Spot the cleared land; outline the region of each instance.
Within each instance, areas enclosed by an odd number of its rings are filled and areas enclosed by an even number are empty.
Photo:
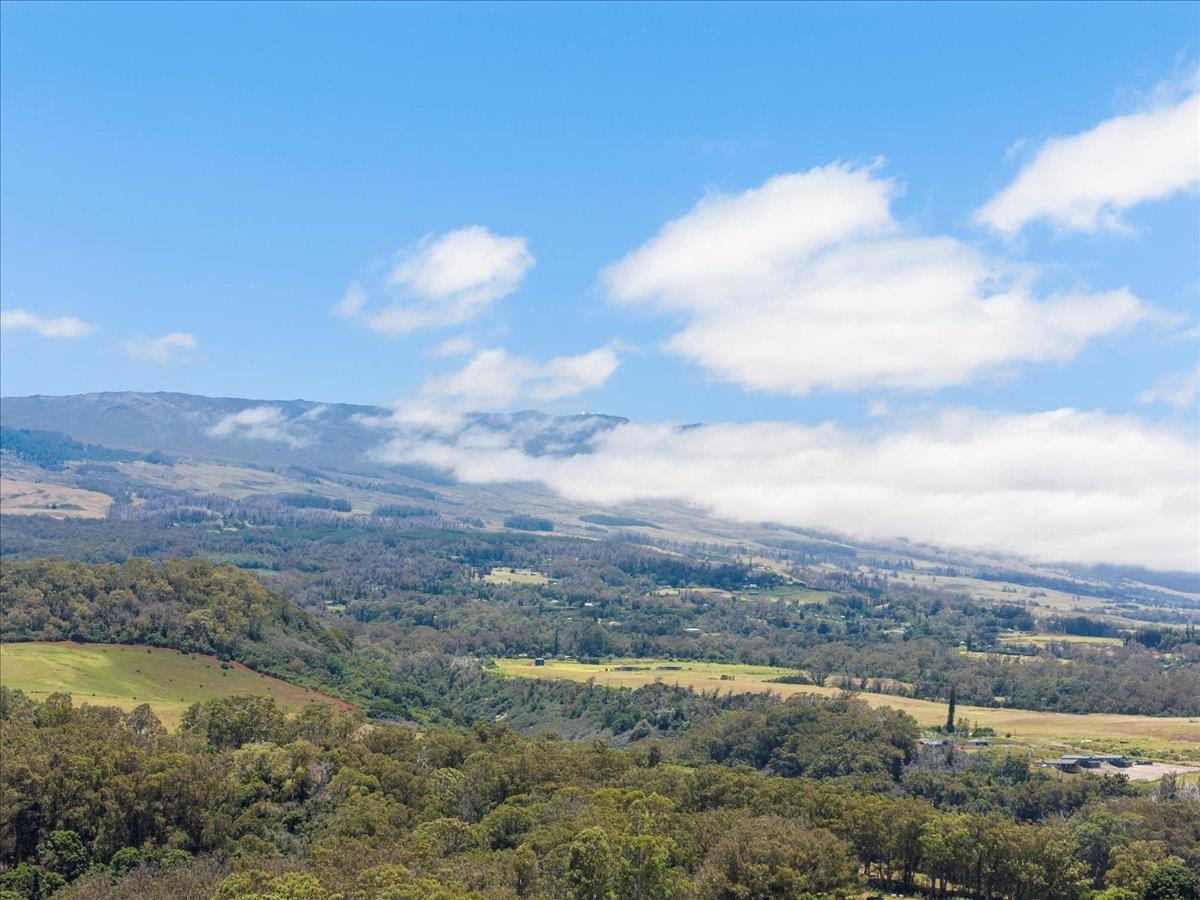
[[[1200,719],[1109,714],[1084,715],[958,705],[958,716],[982,727],[992,727],[999,737],[1030,744],[1050,752],[1059,748],[1086,747],[1096,751],[1111,750],[1135,756],[1149,756],[1200,761]],[[739,692],[771,692],[784,697],[800,694],[838,695],[838,688],[809,685],[773,683],[773,679],[796,672],[778,667],[652,659],[624,659],[595,664],[547,659],[544,666],[535,666],[533,659],[509,658],[495,661],[501,673],[512,676],[586,681],[590,679],[605,686],[634,688],[657,681],[706,691]],[[924,727],[941,726],[945,721],[947,708],[944,703],[895,695],[861,692],[856,696],[873,706],[898,708],[910,714]]]
[[[1121,638],[1117,637],[1056,634],[1007,633],[999,637],[1000,643],[1012,645],[1034,645],[1039,647],[1058,643],[1070,643],[1120,646],[1123,642]]]
[[[225,670],[216,658],[166,649],[121,645],[29,642],[0,644],[0,683],[40,700],[55,692],[69,692],[76,704],[109,705],[128,710],[147,702],[168,728],[176,728],[189,705],[213,698],[239,694],[274,697],[280,705],[294,712],[313,702],[347,705],[327,695],[252,671],[234,662]]]
[[[236,499],[242,499],[263,494],[298,493],[313,493],[350,502],[353,514],[368,514],[380,503],[395,502],[395,498],[358,488],[349,488],[331,481],[313,484],[301,478],[260,469],[231,465],[179,462],[172,466],[154,465],[142,462],[115,463],[120,471],[141,481],[166,489],[172,489],[183,483],[203,492],[210,492]]]
[[[1130,781],[1156,781],[1169,774],[1186,779],[1195,773],[1200,772],[1200,768],[1173,764],[1154,763],[1147,765],[1138,765],[1117,770],[1126,775]]]
[[[113,501],[111,497],[102,493],[48,483],[38,483],[2,478],[0,482],[0,512],[5,514],[46,515],[58,518],[104,518]]]
[[[801,604],[821,603],[826,601],[835,594],[831,592],[793,585],[781,585],[781,586],[752,591],[743,592],[743,596],[758,597],[764,599]]]
[[[540,585],[549,583],[549,578],[544,574],[528,569],[515,569],[508,567],[497,567],[492,569],[488,575],[484,576],[484,581],[495,584],[531,584]]]

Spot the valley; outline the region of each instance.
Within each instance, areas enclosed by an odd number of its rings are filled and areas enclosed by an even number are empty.
[[[10,872],[52,877],[43,847],[64,824],[111,879],[128,869],[186,894],[188,878],[241,897],[258,884],[283,893],[295,886],[266,862],[301,845],[329,862],[306,869],[313,896],[333,897],[348,883],[365,898],[386,882],[411,896],[511,895],[526,877],[535,897],[570,894],[580,814],[612,844],[613,878],[635,878],[634,809],[670,808],[652,828],[653,841],[690,850],[676,861],[665,849],[657,873],[677,885],[660,896],[684,896],[707,881],[713,852],[697,835],[746,827],[779,841],[814,840],[835,870],[822,895],[842,897],[865,885],[929,894],[939,865],[923,850],[904,864],[905,846],[870,837],[873,822],[908,817],[924,835],[966,826],[1014,842],[1025,871],[1047,879],[1100,815],[1115,817],[1134,841],[1167,841],[1200,858],[1172,823],[1193,818],[1200,747],[1200,588],[1188,574],[1088,569],[720,518],[681,504],[642,502],[617,508],[570,502],[535,484],[463,484],[435,470],[380,465],[358,420],[379,411],[289,402],[284,441],[210,434],[247,402],[169,395],[4,400],[0,692],[5,739],[35,780],[13,786],[21,812],[0,835]],[[618,420],[517,414],[481,418],[471,427],[520,435],[534,453],[588,453],[588,436]],[[111,799],[91,789],[112,758],[141,760],[137,776],[105,775],[122,797],[104,831],[94,828]],[[1109,754],[1138,764],[1060,771],[1039,762],[1068,755]],[[210,799],[174,807],[155,771],[179,765],[178,788]],[[35,799],[67,791],[92,811],[75,820]],[[136,808],[172,808],[146,838]],[[76,763],[69,771],[43,765],[69,745]],[[197,859],[166,867],[169,840]],[[780,808],[808,830],[778,835]],[[565,779],[585,811],[559,809]],[[1082,858],[1065,871],[1077,888],[1091,870]],[[233,868],[220,861],[235,851],[256,862]]]

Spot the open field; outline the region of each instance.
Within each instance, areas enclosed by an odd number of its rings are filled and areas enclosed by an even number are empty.
[[[529,584],[542,585],[549,583],[549,578],[543,574],[529,569],[515,569],[508,567],[497,567],[492,569],[488,575],[484,576],[484,581],[494,584]]]
[[[1118,637],[1093,636],[1062,634],[1034,634],[1014,632],[1000,635],[999,642],[1003,644],[1014,645],[1032,645],[1040,647],[1058,643],[1069,643],[1120,646],[1124,642]]]
[[[943,576],[921,572],[919,568],[902,572],[897,576],[884,573],[895,584],[909,584],[928,589],[937,589],[964,594],[978,601],[1026,605],[1035,618],[1042,619],[1067,615],[1085,615],[1123,628],[1135,628],[1146,623],[1138,614],[1144,610],[1154,612],[1151,608],[1128,602],[1119,606],[1112,600],[1083,594],[1074,594],[1051,588],[1027,586],[1009,582],[994,581],[966,576]],[[1193,595],[1176,592],[1182,598],[1192,599]],[[860,572],[869,573],[869,569],[860,566]],[[1088,586],[1081,584],[1081,590],[1086,590]]]
[[[48,515],[60,518],[104,518],[113,501],[111,497],[103,493],[48,483],[37,483],[5,478],[0,480],[0,512],[5,514]]]
[[[187,708],[194,703],[239,693],[274,697],[280,705],[294,712],[315,701],[347,706],[327,695],[254,672],[235,662],[226,670],[216,658],[166,649],[121,645],[29,642],[0,644],[0,683],[40,700],[54,692],[69,692],[76,704],[111,705],[128,710],[147,702],[168,728],[176,728]]]
[[[128,462],[115,464],[120,471],[141,481],[165,489],[171,489],[182,482],[199,491],[239,499],[265,494],[296,493],[314,493],[350,502],[354,514],[366,514],[382,503],[394,502],[396,498],[359,488],[351,488],[329,481],[316,485],[291,475],[242,466],[211,463],[196,463],[178,462],[172,466],[163,466],[140,462]]]
[[[1096,751],[1111,750],[1135,756],[1152,756],[1184,761],[1200,761],[1200,721],[1185,718],[1103,714],[1084,715],[958,705],[958,716],[982,727],[992,727],[998,736],[1044,748],[1047,753],[1082,745]],[[772,679],[795,672],[777,667],[653,659],[623,659],[594,664],[546,659],[545,666],[535,667],[533,659],[511,658],[495,661],[501,673],[515,677],[556,678],[595,682],[606,686],[634,688],[657,681],[706,691],[739,692],[771,692],[784,697],[800,694],[838,695],[838,688],[809,685],[772,683]],[[942,726],[946,718],[945,703],[894,695],[860,692],[856,696],[875,707],[889,706],[909,713],[924,727]]]
[[[1118,770],[1127,776],[1130,781],[1156,781],[1169,774],[1174,775],[1183,781],[1187,780],[1196,773],[1200,772],[1200,768],[1173,764],[1154,763],[1147,765],[1138,765]]]
[[[832,592],[813,589],[796,585],[781,585],[776,587],[762,589],[755,592],[746,592],[747,595],[759,597],[765,599],[801,604],[822,603],[834,596]]]
[[[720,588],[704,586],[693,586],[684,588],[668,587],[662,587],[655,590],[654,593],[660,596],[677,596],[684,593],[696,593],[713,595],[725,600],[732,599],[733,594]]]
[[[950,576],[929,574],[917,569],[903,571],[897,576],[889,576],[890,580],[903,584],[912,584],[920,587],[967,594],[973,598],[990,602],[1021,603],[1034,601],[1034,606],[1061,611],[1068,611],[1087,601],[1094,603],[1100,602],[1093,598],[1081,599],[1062,591],[975,578],[968,576]]]

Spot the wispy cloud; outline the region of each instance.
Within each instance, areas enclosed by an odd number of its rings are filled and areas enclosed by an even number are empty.
[[[402,431],[377,451],[387,461],[425,464],[448,469],[465,482],[538,481],[577,501],[618,504],[647,499],[684,501],[731,519],[829,528],[860,536],[882,538],[903,537],[950,546],[1009,552],[1043,560],[1125,563],[1194,570],[1200,567],[1200,493],[1194,443],[1187,435],[1124,417],[1064,409],[1028,415],[989,414],[973,410],[951,410],[892,431],[846,429],[831,423],[815,426],[776,422],[695,426],[625,424],[592,438],[591,452],[565,456],[533,456],[504,433],[471,429],[440,437]]]
[[[396,419],[401,422],[425,424],[442,428],[454,428],[465,412],[507,409],[520,402],[545,403],[576,396],[603,385],[620,366],[619,346],[613,343],[582,354],[561,356],[542,362],[514,355],[502,348],[481,349],[460,369],[452,373],[427,379],[413,397],[405,398],[396,404]]]
[[[0,328],[15,330],[31,330],[45,338],[56,339],[74,339],[84,337],[98,330],[98,326],[72,316],[44,317],[19,308],[0,312]]]
[[[198,345],[196,338],[191,334],[183,332],[170,332],[159,337],[153,338],[137,335],[127,338],[123,344],[126,355],[136,360],[160,363],[166,363],[178,358],[178,351],[194,350]]]
[[[1200,363],[1193,370],[1176,372],[1164,376],[1157,381],[1155,385],[1139,393],[1137,399],[1140,404],[1164,404],[1180,409],[1185,409],[1195,404],[1200,393]]]
[[[377,310],[368,309],[370,298],[361,284],[353,283],[331,311],[336,315],[361,322],[377,333],[393,337],[404,336],[421,329],[445,327],[464,323],[480,316],[496,301],[512,293],[535,262],[525,237],[496,235],[483,226],[472,226],[422,240],[415,248],[401,253],[380,290],[386,299],[385,305]]]
[[[430,351],[430,355],[437,357],[450,357],[467,355],[475,351],[475,342],[470,336],[460,335],[444,341]]]
[[[974,221],[1002,234],[1014,235],[1031,222],[1044,219],[1057,229],[1069,231],[1129,230],[1120,214],[1139,204],[1169,197],[1200,185],[1200,93],[1195,91],[1196,76],[1191,76],[1191,94],[1135,113],[1111,118],[1083,133],[1046,140],[1012,182],[975,213]]]
[[[874,388],[932,389],[961,384],[1028,362],[1064,362],[1073,358],[1090,339],[1122,329],[1150,315],[1150,309],[1125,288],[1102,293],[1077,292],[1037,297],[1029,268],[992,258],[951,237],[907,234],[890,210],[899,186],[870,167],[836,164],[774,178],[742,194],[709,196],[605,273],[615,302],[684,315],[686,325],[666,342],[666,349],[702,365],[716,378],[751,388],[801,395],[816,389],[855,391]]]
[[[205,431],[210,436],[220,438],[239,438],[284,443],[294,447],[303,447],[313,442],[314,436],[300,421],[315,419],[325,411],[322,407],[315,417],[312,410],[295,419],[289,419],[279,406],[261,405],[243,409],[225,416]]]

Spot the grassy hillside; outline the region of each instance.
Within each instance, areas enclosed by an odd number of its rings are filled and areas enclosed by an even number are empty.
[[[269,590],[252,575],[231,566],[217,566],[204,559],[169,560],[160,565],[136,558],[122,565],[90,565],[55,559],[0,563],[0,635],[6,642],[50,642],[73,641],[83,644],[142,645],[214,656],[312,689],[334,693],[377,717],[406,717],[427,705],[423,694],[352,651],[352,639],[341,631],[324,627],[305,610]]]
[[[215,657],[183,653],[170,649],[118,645],[34,642],[0,645],[0,683],[41,701],[52,692],[70,693],[75,704],[115,706],[128,711],[145,702],[168,728],[176,728],[189,705],[236,694],[272,697],[283,708],[295,712],[312,703],[347,705],[327,695],[252,671],[237,663],[225,665]]]

